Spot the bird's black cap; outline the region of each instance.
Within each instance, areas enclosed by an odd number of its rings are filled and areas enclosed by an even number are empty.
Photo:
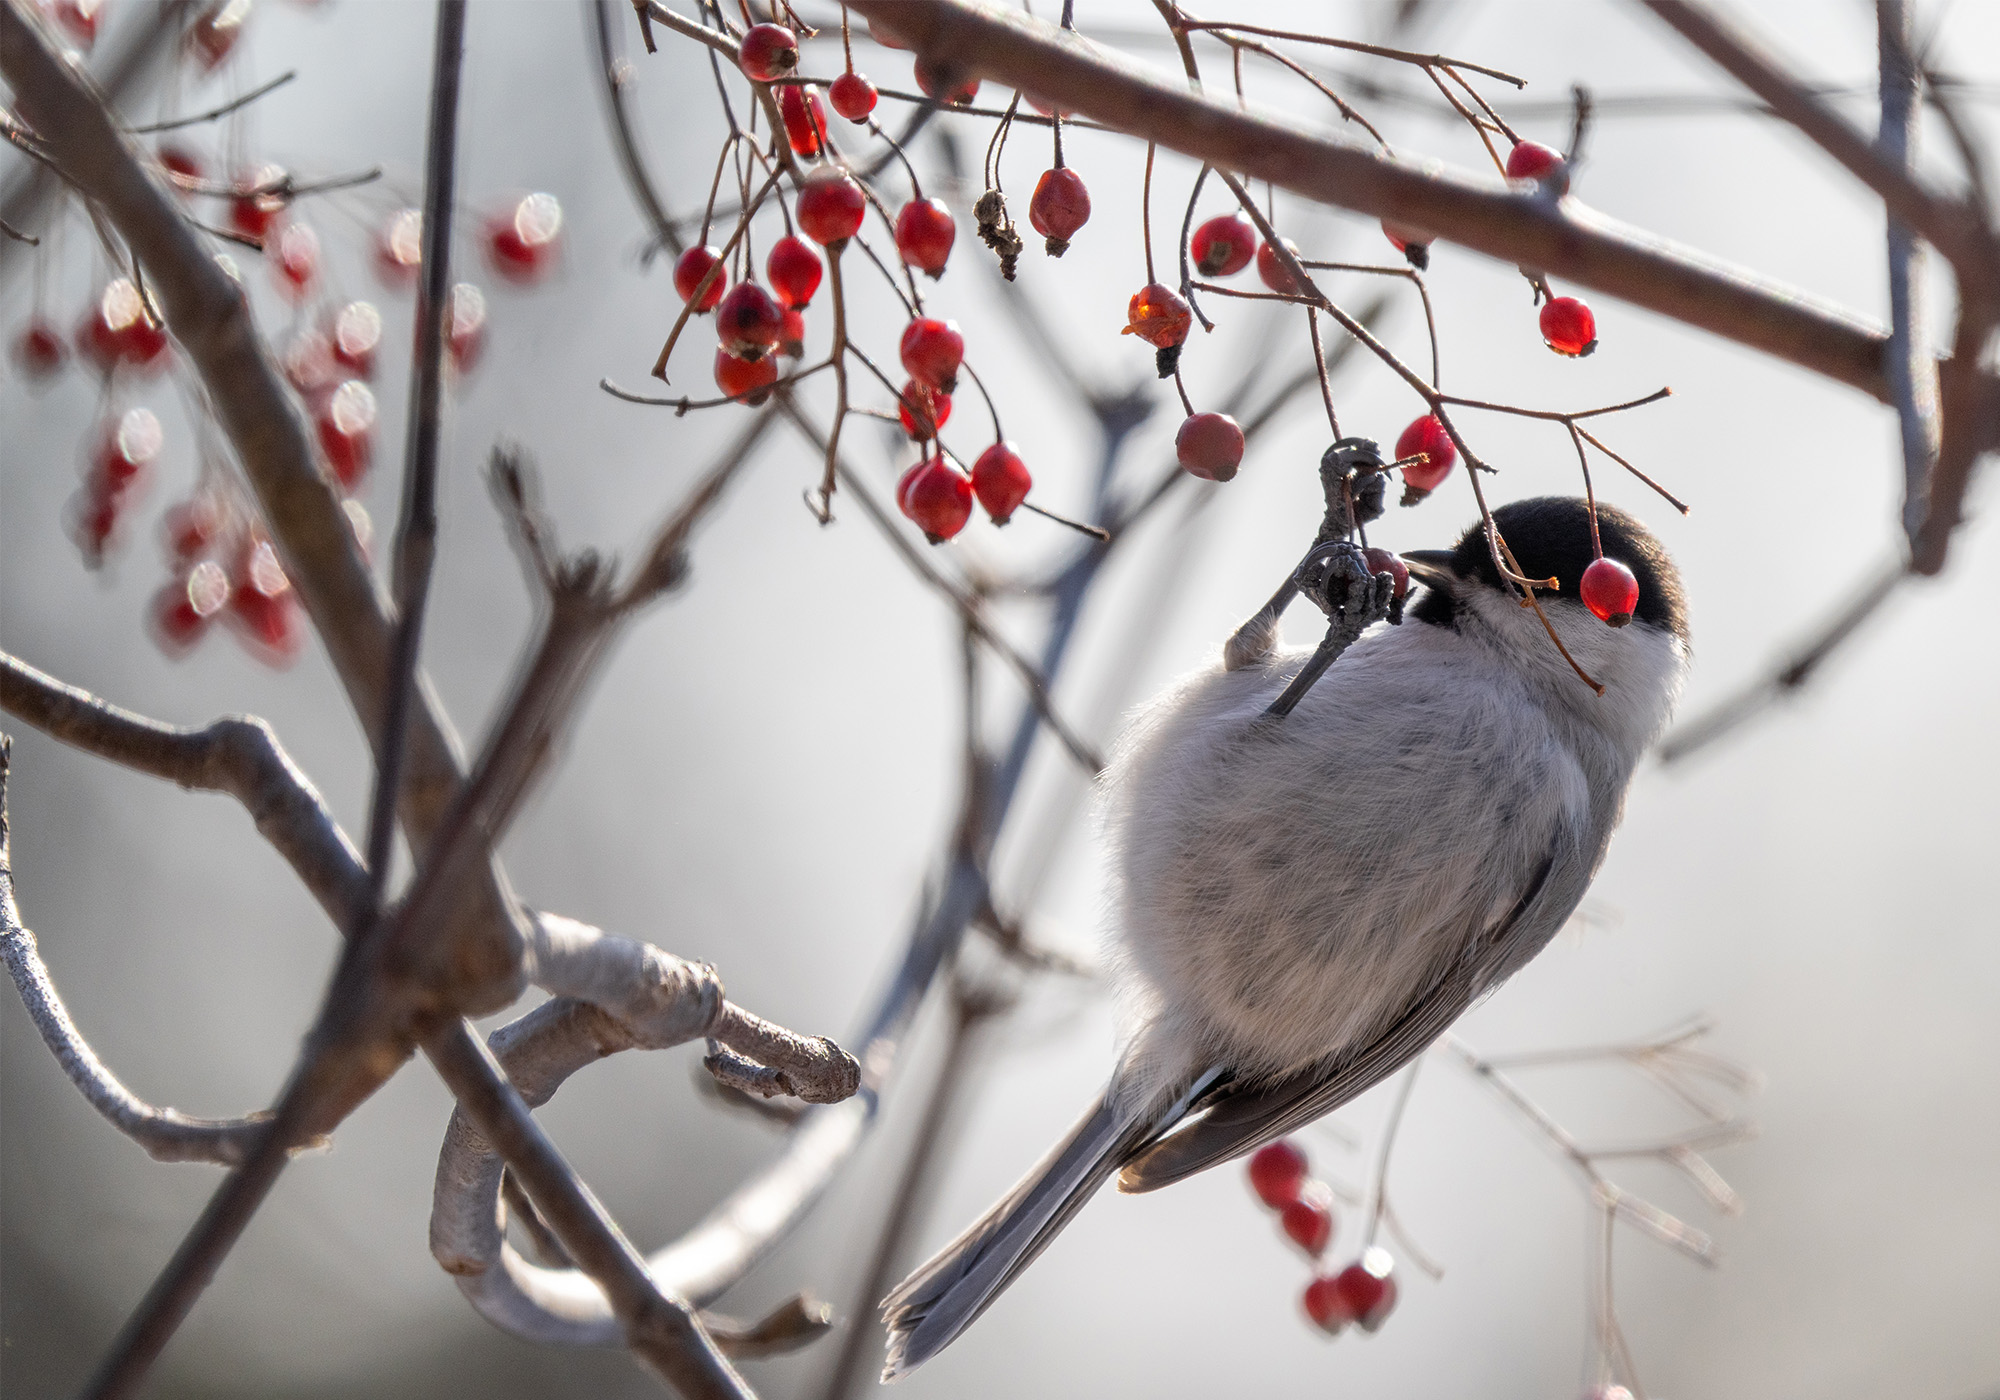
[[[1547,496],[1510,503],[1494,511],[1494,521],[1525,576],[1537,579],[1555,577],[1561,582],[1557,597],[1577,601],[1582,573],[1594,560],[1588,503],[1583,498]],[[1629,567],[1639,584],[1639,601],[1633,617],[1688,640],[1685,594],[1679,571],[1658,540],[1634,516],[1600,501],[1596,511],[1604,555]],[[1459,578],[1510,593],[1517,591],[1495,569],[1482,524],[1474,523],[1446,559],[1429,555]],[[1421,622],[1452,626],[1456,609],[1448,589],[1430,587],[1412,611]]]

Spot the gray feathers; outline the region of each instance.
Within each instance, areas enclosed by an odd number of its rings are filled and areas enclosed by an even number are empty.
[[[1233,671],[1214,666],[1187,677],[1136,715],[1107,775],[1108,831],[1116,879],[1116,967],[1128,1045],[1099,1103],[1009,1196],[888,1298],[889,1378],[919,1365],[969,1326],[1113,1172],[1125,1190],[1150,1190],[1244,1153],[1338,1107],[1419,1054],[1471,1004],[1525,964],[1570,917],[1602,859],[1638,758],[1668,720],[1686,662],[1684,615],[1613,631],[1565,596],[1544,597],[1543,608],[1572,655],[1607,688],[1600,698],[1574,676],[1531,613],[1481,579],[1444,574],[1444,622],[1379,629],[1359,640],[1284,719],[1262,713],[1310,654],[1297,650]],[[1653,543],[1660,586],[1679,581]]]

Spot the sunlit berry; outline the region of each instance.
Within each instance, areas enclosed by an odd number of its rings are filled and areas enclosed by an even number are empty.
[[[455,372],[462,374],[468,373],[475,367],[483,352],[486,337],[487,313],[486,301],[480,288],[473,283],[461,282],[453,287],[450,300],[450,317],[447,329],[446,345],[448,356]]]
[[[1191,310],[1185,300],[1165,284],[1151,283],[1133,295],[1128,304],[1128,324],[1121,333],[1132,334],[1157,347],[1165,348],[1183,343],[1192,324]]]
[[[24,326],[11,347],[12,357],[22,376],[32,382],[46,381],[59,374],[67,362],[68,350],[61,336],[49,322],[37,317]]]
[[[246,549],[231,579],[228,613],[240,633],[255,654],[272,666],[286,664],[296,656],[303,642],[302,613],[285,571],[269,541],[256,541]]]
[[[740,358],[754,360],[763,357],[777,346],[783,334],[783,308],[759,284],[745,281],[732,289],[723,299],[716,310],[716,327],[719,341],[723,349]]]
[[[934,545],[959,534],[970,517],[973,499],[973,484],[938,454],[924,462],[900,493],[899,503],[904,514],[919,526]]]
[[[373,377],[383,329],[382,316],[373,305],[365,301],[355,301],[341,308],[333,318],[329,338],[331,358],[364,380]]]
[[[238,176],[234,183],[236,191],[229,201],[229,222],[234,231],[252,239],[263,240],[289,201],[282,187],[286,177],[285,169],[276,165],[266,165]]]
[[[1278,255],[1277,249],[1267,241],[1259,244],[1256,260],[1259,277],[1271,291],[1286,295],[1302,294],[1304,289],[1295,279]],[[1284,248],[1296,259],[1300,254],[1290,239],[1281,239]]]
[[[899,252],[904,263],[917,267],[935,280],[941,275],[949,258],[955,235],[955,223],[948,209],[936,198],[910,201],[900,212],[895,223],[895,236]]]
[[[1430,247],[1435,237],[1430,233],[1383,219],[1380,225],[1387,240],[1405,257],[1408,263],[1419,270],[1427,270],[1430,262]]]
[[[949,60],[940,61],[921,56],[914,64],[914,76],[920,90],[927,96],[938,102],[957,105],[969,104],[977,94],[981,85],[980,79]]]
[[[826,167],[813,171],[800,183],[796,206],[799,228],[812,240],[827,247],[851,237],[860,229],[867,207],[866,198],[858,183],[842,171]]]
[[[276,254],[272,261],[278,288],[287,299],[296,302],[303,299],[318,276],[321,258],[320,242],[316,233],[309,225],[295,221],[286,223],[268,249]]]
[[[1060,257],[1067,249],[1070,241],[1091,216],[1091,200],[1084,182],[1073,168],[1062,167],[1048,170],[1040,177],[1030,204],[1030,221],[1035,230],[1046,238],[1045,248],[1050,255]]]
[[[798,84],[789,84],[779,88],[778,105],[789,143],[795,155],[813,156],[819,153],[826,137],[828,122],[826,106],[817,89]]]
[[[1371,575],[1386,573],[1393,578],[1392,599],[1402,599],[1407,595],[1409,576],[1408,567],[1401,558],[1390,550],[1372,547],[1364,551],[1364,562]]]
[[[139,407],[128,410],[107,428],[92,462],[92,479],[95,486],[110,494],[126,493],[134,489],[156,459],[164,444],[164,433],[157,417],[148,409]]]
[[[228,514],[220,500],[211,493],[204,491],[166,510],[161,521],[162,539],[170,558],[178,565],[187,565],[208,555],[220,539],[228,523]]]
[[[950,395],[912,379],[906,382],[899,395],[898,408],[899,419],[905,431],[912,439],[925,440],[936,438],[940,429],[948,421],[952,411],[952,400]]]
[[[206,173],[204,164],[196,154],[186,147],[177,143],[164,142],[158,147],[157,158],[160,166],[178,187],[185,183],[198,183],[204,179]]]
[[[1331,1242],[1335,1229],[1335,1219],[1330,1200],[1330,1194],[1322,1184],[1310,1181],[1302,1188],[1299,1196],[1284,1205],[1281,1210],[1280,1223],[1284,1233],[1310,1257],[1319,1258]]]
[[[108,283],[91,307],[78,336],[79,346],[105,374],[120,365],[144,371],[155,371],[162,366],[168,340],[165,328],[152,320],[133,281],[119,277]]]
[[[1566,163],[1560,153],[1540,143],[1523,140],[1515,143],[1507,158],[1505,172],[1508,178],[1565,184],[1567,173]]]
[[[370,468],[378,411],[375,396],[366,384],[359,380],[350,380],[338,386],[315,416],[318,439],[339,484],[348,492],[356,489]]]
[[[778,379],[779,373],[775,357],[767,355],[754,360],[742,359],[719,347],[715,355],[714,376],[718,389],[726,396],[740,399],[749,406],[758,406],[768,399],[770,386]]]
[[[315,328],[307,327],[297,332],[286,344],[279,357],[280,368],[293,388],[309,399],[332,388],[347,377],[334,358],[333,343],[329,335]]]
[[[1542,307],[1539,319],[1540,329],[1548,348],[1568,357],[1582,357],[1593,353],[1598,344],[1594,316],[1587,305],[1579,299],[1568,297],[1553,298]]]
[[[1032,488],[1032,477],[1015,444],[1003,439],[986,448],[974,462],[970,479],[975,496],[996,526],[1004,526]]]
[[[835,111],[850,122],[859,123],[866,121],[879,101],[878,91],[866,77],[854,72],[844,72],[832,82],[829,92],[830,102]]]
[[[1426,414],[1412,421],[1403,431],[1397,440],[1395,452],[1398,460],[1422,453],[1428,456],[1428,462],[1416,463],[1401,468],[1406,491],[1405,504],[1413,504],[1444,481],[1455,467],[1458,450],[1443,425],[1434,415]]]
[[[714,308],[728,291],[728,275],[721,251],[711,246],[694,246],[685,250],[676,261],[673,278],[676,290],[684,302],[689,302],[697,315]],[[703,291],[701,285],[712,269],[716,269],[714,277]],[[695,301],[698,292],[700,301]]]
[[[954,391],[964,352],[964,338],[956,322],[920,316],[908,324],[900,339],[899,351],[902,364],[914,380],[948,394]]]
[[[795,236],[787,235],[774,242],[767,256],[766,269],[773,290],[784,305],[793,308],[803,308],[809,305],[822,279],[824,267],[819,256],[807,242]]]
[[[539,280],[554,266],[563,220],[561,205],[553,195],[537,192],[523,197],[502,217],[490,222],[487,231],[488,258],[495,272],[511,282],[526,284]]]
[[[1240,213],[1215,216],[1199,225],[1190,239],[1189,250],[1197,270],[1205,277],[1228,276],[1240,271],[1255,257],[1259,242],[1255,226]]]
[[[413,208],[405,208],[394,213],[383,227],[377,239],[375,250],[375,264],[378,275],[387,286],[398,289],[407,287],[413,283],[421,267],[422,255],[422,212]]]
[[[1612,627],[1622,627],[1630,623],[1639,601],[1640,589],[1635,576],[1625,564],[1613,559],[1600,557],[1586,567],[1579,584],[1579,597],[1592,613]]]
[[[766,82],[793,72],[798,64],[800,54],[797,36],[787,27],[771,23],[759,23],[745,31],[739,47],[739,64],[745,75],[754,81]]]
[[[1308,1163],[1304,1152],[1287,1139],[1281,1139],[1265,1145],[1252,1154],[1247,1165],[1248,1176],[1253,1189],[1263,1203],[1274,1209],[1280,1209],[1298,1199],[1307,1179]]]
[[[203,559],[189,567],[185,575],[164,586],[155,596],[150,609],[151,630],[156,643],[171,658],[183,655],[198,642],[230,599],[231,588],[227,572],[216,561]]]
[[[228,58],[241,38],[243,27],[252,10],[252,0],[214,0],[188,29],[186,38],[187,48],[205,70],[213,70]]]

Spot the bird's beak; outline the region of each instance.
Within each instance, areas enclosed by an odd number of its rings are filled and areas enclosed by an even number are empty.
[[[1458,577],[1453,567],[1455,552],[1448,550],[1417,550],[1402,553],[1400,557],[1405,563],[1411,576],[1421,583],[1434,588],[1448,589]]]

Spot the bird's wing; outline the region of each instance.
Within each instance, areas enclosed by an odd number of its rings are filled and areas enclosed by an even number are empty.
[[[1182,1126],[1138,1148],[1119,1173],[1119,1190],[1129,1193],[1149,1192],[1251,1151],[1337,1109],[1414,1059],[1496,982],[1493,973],[1528,912],[1548,888],[1557,860],[1549,857],[1509,913],[1374,1041],[1305,1067],[1272,1082],[1223,1081],[1192,1104]]]

